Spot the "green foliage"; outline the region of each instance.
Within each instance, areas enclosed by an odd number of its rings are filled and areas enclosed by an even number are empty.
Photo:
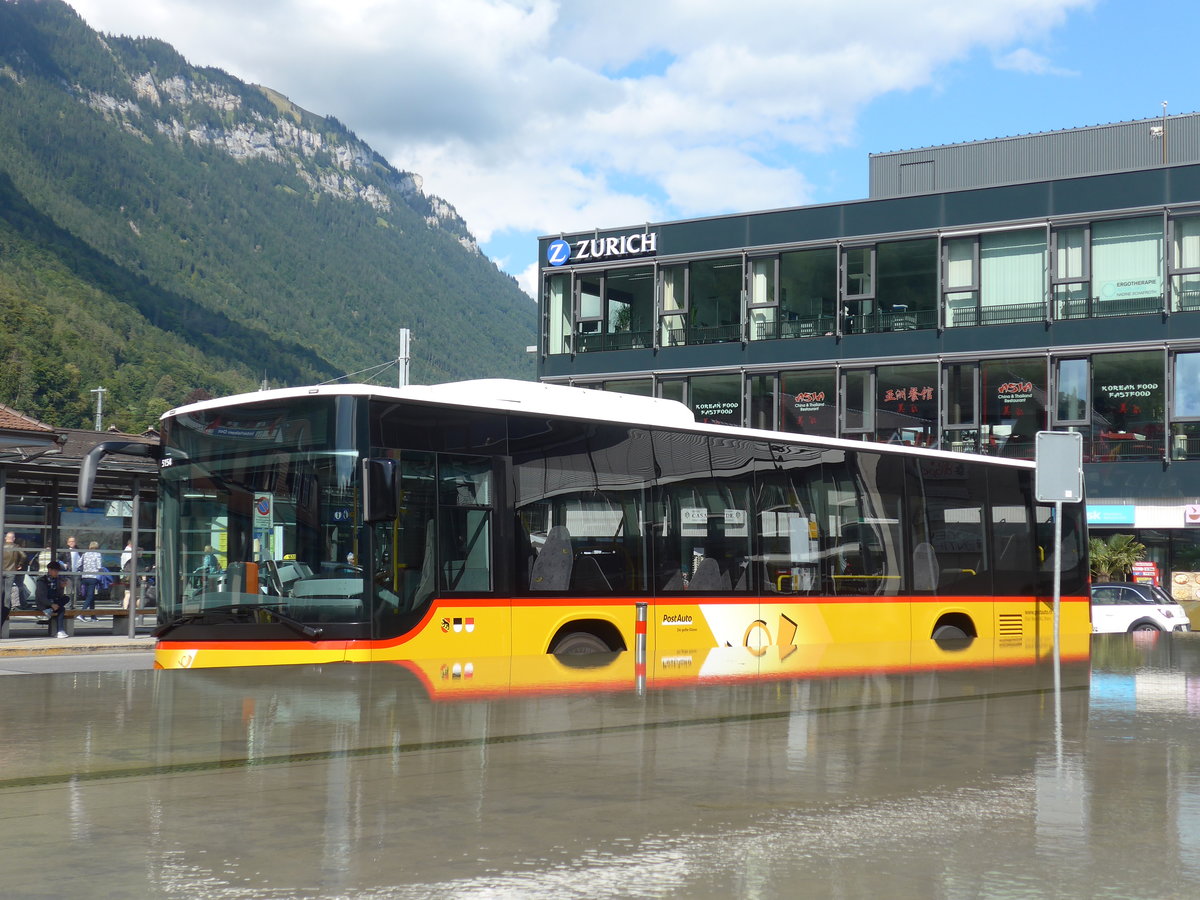
[[[456,215],[436,217],[435,201],[407,188],[404,178],[334,119],[321,119],[217,69],[195,69],[167,44],[151,38],[98,37],[60,0],[0,4],[0,360],[0,401],[54,424],[89,426],[93,386],[106,386],[108,421],[133,431],[151,424],[160,412],[199,392],[213,396],[255,388],[263,378],[273,385],[310,383],[377,366],[395,357],[400,327],[413,330],[413,381],[422,382],[485,376],[534,377],[524,346],[535,342],[536,305],[489,261],[460,242],[470,235]],[[323,147],[294,157],[232,156],[226,142],[231,133],[269,135],[283,122],[320,134]],[[315,188],[322,179],[344,181],[350,175],[388,200],[387,209]],[[338,163],[337,147],[351,148],[369,167],[347,173]],[[133,81],[149,75],[159,87],[158,99],[138,95]],[[189,86],[184,94],[162,87],[169,78]],[[188,128],[211,138],[192,140]]]
[[[1134,563],[1145,559],[1146,551],[1145,545],[1135,540],[1134,535],[1122,534],[1113,534],[1107,540],[1096,537],[1089,539],[1089,551],[1091,574],[1097,581],[1126,580],[1132,569]]]

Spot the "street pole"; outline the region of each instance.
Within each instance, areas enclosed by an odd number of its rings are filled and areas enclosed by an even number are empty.
[[[103,416],[103,396],[106,392],[105,387],[98,387],[90,392],[96,395],[96,404],[94,424],[94,430],[98,432],[103,430],[102,420]]]

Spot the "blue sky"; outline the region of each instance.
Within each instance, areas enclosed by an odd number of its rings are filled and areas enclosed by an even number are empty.
[[[866,197],[869,153],[1156,117],[1167,100],[1169,115],[1199,110],[1191,46],[1200,30],[1200,4],[1121,0],[742,0],[738,3],[695,0],[354,0],[75,0],[74,8],[99,31],[158,37],[173,44],[194,64],[220,66],[239,78],[271,86],[313,113],[335,115],[399,168],[422,175],[426,191],[449,200],[466,220],[487,254],[532,292],[536,283],[538,234]]]

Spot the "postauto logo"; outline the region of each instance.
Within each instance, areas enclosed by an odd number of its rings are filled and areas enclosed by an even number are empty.
[[[571,243],[563,239],[552,241],[547,248],[547,261],[550,266],[557,267],[572,262],[582,262],[651,254],[655,253],[657,248],[657,234],[649,233],[626,235],[627,236],[584,239]]]

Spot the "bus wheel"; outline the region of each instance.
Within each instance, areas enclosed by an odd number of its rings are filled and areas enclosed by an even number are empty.
[[[572,632],[562,636],[549,651],[555,655],[573,655],[611,652],[611,649],[604,640],[589,632]]]
[[[950,625],[940,625],[933,633],[932,640],[945,640],[964,639],[968,637],[967,633],[962,629],[956,626]]]

